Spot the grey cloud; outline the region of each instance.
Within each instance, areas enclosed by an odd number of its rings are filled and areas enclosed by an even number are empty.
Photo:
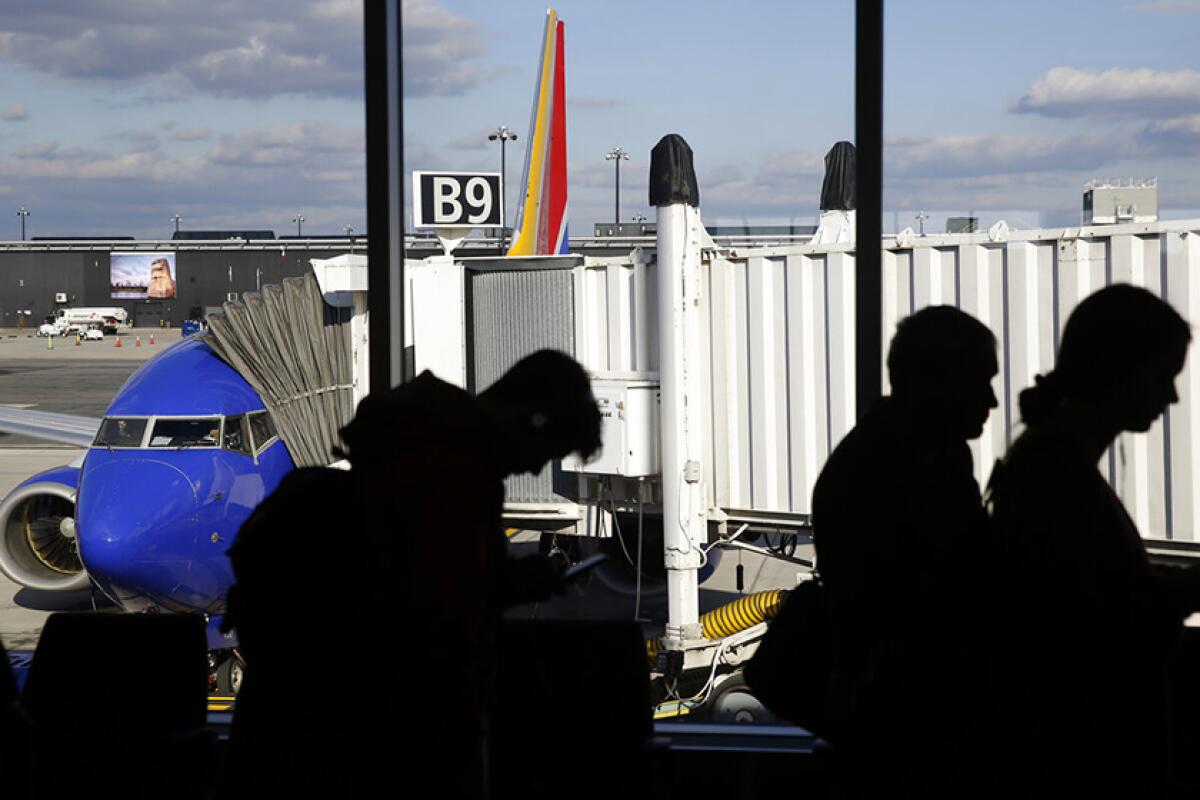
[[[252,167],[282,167],[308,169],[328,168],[330,158],[357,164],[365,164],[365,134],[361,128],[345,128],[318,121],[304,121],[224,135],[208,153],[207,158],[214,163],[229,166]]]
[[[59,148],[59,143],[55,141],[27,145],[19,148],[14,151],[15,157],[25,160],[30,159],[43,159],[53,156]]]
[[[356,3],[336,2],[289,3],[284,0],[263,0],[249,5],[228,0],[215,0],[206,4],[69,0],[46,0],[5,19],[6,30],[0,34],[0,59],[21,67],[69,79],[115,82],[148,78],[179,82],[194,90],[229,96],[258,97],[290,92],[312,95],[356,95],[362,92],[361,7]]]
[[[1085,134],[1043,137],[1020,134],[948,134],[935,137],[910,137],[885,141],[884,165],[885,177],[926,177],[949,178],[1034,172],[1056,172],[1093,169],[1107,163],[1135,154],[1135,143],[1127,136]]]
[[[1161,156],[1191,156],[1200,155],[1200,113],[1152,122],[1138,134],[1138,141],[1150,155]]]
[[[1019,113],[1033,113],[1054,117],[1124,118],[1168,117],[1200,110],[1200,72],[1187,69],[1171,71],[1114,68],[1102,71],[1082,70],[1069,67],[1055,67],[1035,81],[1028,92],[1013,104],[1009,110]]]
[[[0,112],[0,120],[9,121],[19,121],[28,119],[30,115],[26,105],[19,103],[13,103]]]
[[[471,63],[485,53],[478,24],[443,7],[434,0],[404,0],[402,7],[404,26],[402,44],[404,79],[403,94],[407,97],[445,96],[460,95],[482,83],[485,73],[477,63]]]
[[[182,128],[173,131],[171,138],[176,141],[187,142],[206,141],[212,138],[212,131],[207,128]]]
[[[178,209],[193,227],[261,227],[286,232],[297,203],[308,220],[305,229],[339,231],[345,223],[365,231],[365,172],[361,131],[310,122],[237,132],[223,137],[206,153],[183,157],[166,151],[116,152],[117,144],[106,150],[82,150],[48,142],[23,148],[23,153],[0,159],[0,174],[23,197],[38,196],[39,230],[46,233],[160,235],[168,225],[161,208]],[[253,151],[265,151],[269,156],[255,161]]]
[[[125,131],[115,135],[115,138],[130,143],[132,151],[138,151],[143,152],[155,150],[160,147],[160,138],[155,132],[142,130],[144,131]]]

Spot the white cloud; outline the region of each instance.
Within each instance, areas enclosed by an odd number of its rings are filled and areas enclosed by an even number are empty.
[[[1020,113],[1033,113],[1055,117],[1135,118],[1174,116],[1200,110],[1200,72],[1188,69],[1169,71],[1117,68],[1101,71],[1083,70],[1070,67],[1055,67],[1034,81],[1029,91],[1012,105],[1011,110]]]

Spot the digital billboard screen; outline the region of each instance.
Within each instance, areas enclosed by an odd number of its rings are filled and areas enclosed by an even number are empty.
[[[175,252],[125,253],[113,252],[110,259],[111,299],[173,299],[176,295]]]

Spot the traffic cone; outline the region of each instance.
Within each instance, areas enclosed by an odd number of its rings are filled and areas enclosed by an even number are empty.
[[[53,350],[53,336],[47,336],[47,350]]]
[[[81,346],[81,336],[77,333],[75,340],[75,346]]]
[[[154,336],[152,333],[149,338],[149,345],[153,346],[155,343]]]
[[[115,347],[118,348],[122,347],[121,340],[119,336],[117,336],[115,342]]]
[[[141,345],[140,336],[137,336],[135,342],[135,347],[139,347],[140,349]]]

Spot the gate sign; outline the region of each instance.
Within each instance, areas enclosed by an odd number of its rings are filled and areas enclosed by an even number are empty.
[[[499,173],[477,173],[413,171],[413,193],[414,227],[499,227],[503,225],[501,177]]]

